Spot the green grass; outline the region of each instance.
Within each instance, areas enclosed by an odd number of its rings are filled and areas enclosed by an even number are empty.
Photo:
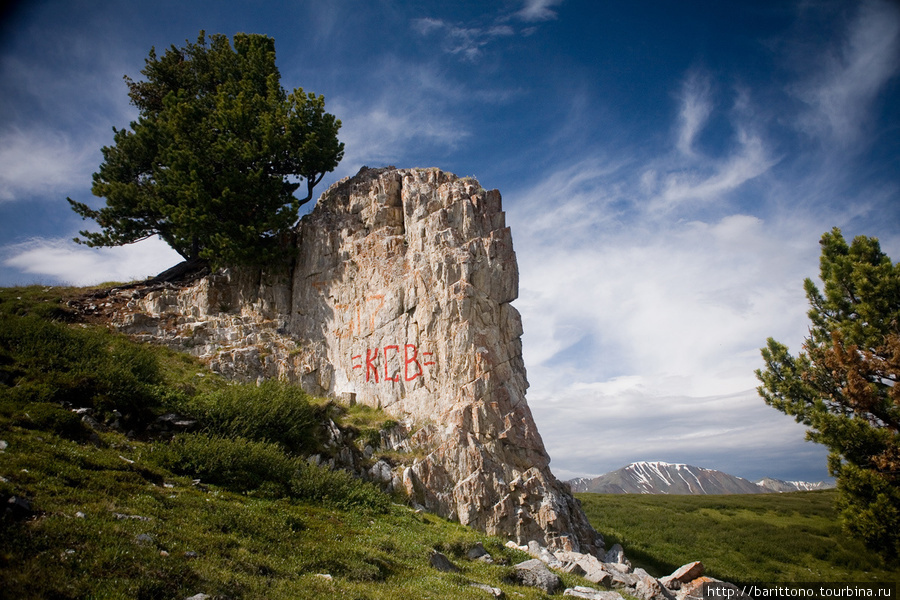
[[[504,582],[509,568],[465,560],[464,553],[480,540],[494,557],[512,563],[526,559],[523,554],[503,547],[501,541],[428,514],[417,514],[401,504],[388,504],[381,510],[339,506],[327,502],[236,493],[216,485],[194,486],[190,476],[180,476],[158,466],[152,458],[153,445],[112,433],[103,433],[101,446],[72,441],[48,432],[4,426],[2,437],[10,445],[0,456],[1,496],[21,495],[31,499],[35,516],[26,520],[3,519],[0,547],[0,578],[5,582],[0,598],[184,598],[200,592],[232,598],[484,598],[484,593],[465,587],[467,581],[488,583],[532,599],[544,597],[539,592]],[[463,569],[462,575],[444,574],[431,568],[427,557],[433,548],[444,552]],[[315,575],[326,573],[334,577],[330,582]],[[569,586],[584,583],[570,577]]]
[[[196,359],[158,347],[136,344],[101,327],[77,325],[62,301],[79,291],[21,287],[0,290],[0,441],[0,500],[5,509],[13,497],[27,499],[30,510],[0,512],[0,598],[132,599],[183,599],[201,592],[220,598],[483,599],[486,592],[468,587],[470,581],[503,588],[509,598],[544,599],[542,592],[507,582],[512,564],[529,558],[496,539],[432,515],[415,513],[399,498],[394,498],[344,472],[312,466],[306,459],[312,453],[328,453],[322,444],[325,421],[333,419],[357,432],[357,446],[377,442],[380,431],[394,424],[381,410],[339,407],[283,384],[234,385],[206,370]],[[173,436],[153,431],[154,418],[169,411],[199,420],[198,430]],[[463,569],[461,574],[442,573],[429,566],[429,553],[437,548]],[[489,565],[465,559],[466,552],[478,541],[502,564]],[[110,426],[98,431],[85,425],[71,409],[90,408],[95,419]],[[579,577],[565,576],[566,586],[585,585]]]
[[[657,576],[664,576],[688,561],[701,560],[707,568],[707,574],[727,581],[742,582],[900,582],[900,568],[896,565],[886,565],[882,558],[842,532],[838,514],[835,508],[835,491],[821,491],[774,494],[716,496],[577,494],[592,525],[604,534],[608,545],[621,542],[631,562]]]
[[[136,344],[102,327],[79,324],[64,302],[84,290],[35,287],[0,289],[0,439],[8,444],[0,453],[0,500],[6,509],[12,497],[28,499],[30,511],[0,513],[0,598],[100,599],[104,598],[179,599],[202,592],[219,598],[484,599],[486,593],[466,586],[470,580],[502,588],[509,598],[542,599],[542,592],[508,583],[509,565],[528,558],[499,540],[428,514],[416,514],[403,502],[343,472],[314,467],[306,459],[311,453],[326,455],[324,425],[330,419],[355,432],[358,449],[377,444],[381,431],[396,424],[384,412],[361,406],[340,407],[274,381],[259,387],[233,384],[206,370],[195,358],[160,347]],[[899,573],[840,531],[830,491],[780,495],[712,497],[579,495],[587,513],[609,544],[622,543],[633,563],[660,577],[689,560],[703,560],[711,575],[733,581],[896,581]],[[151,427],[157,415],[172,411],[200,422],[195,432],[162,436]],[[464,570],[461,574],[440,573],[428,564],[432,549],[442,551]],[[464,554],[479,540],[502,565],[468,561]],[[84,424],[71,409],[90,408],[95,419],[110,426],[98,432]],[[563,576],[565,586],[587,585],[580,577]]]

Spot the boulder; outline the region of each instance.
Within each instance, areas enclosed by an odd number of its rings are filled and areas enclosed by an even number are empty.
[[[450,561],[447,556],[437,551],[432,551],[429,558],[430,564],[436,569],[445,572],[459,572],[462,570]]]
[[[602,562],[618,564],[627,564],[623,547],[617,543],[606,553]]]
[[[553,594],[561,587],[562,583],[560,577],[549,570],[546,564],[539,559],[532,559],[515,565],[516,572],[515,577],[516,581],[522,585],[533,587],[540,589],[548,594]]]
[[[493,597],[498,599],[502,599],[506,598],[505,593],[501,589],[490,586],[486,584],[476,583],[471,583],[470,586],[471,587],[485,591]]]
[[[566,589],[562,595],[566,596],[591,600],[625,600],[619,593],[611,591],[604,591],[582,586],[575,586],[577,587]]]
[[[578,576],[582,576],[586,575],[586,572],[582,566],[576,562],[572,562],[568,563],[564,563],[561,569],[564,573]]]
[[[705,568],[701,561],[696,561],[684,565],[669,575],[660,579],[659,581],[671,589],[677,589],[681,587],[681,584],[687,583],[703,575]]]
[[[706,585],[714,586],[720,593],[716,594],[716,597],[722,598],[726,597],[735,598],[745,597],[740,589],[733,584],[729,583],[713,578],[705,576],[700,576],[682,585],[681,589],[676,593],[676,600],[707,600],[704,594],[707,590]]]
[[[481,542],[477,542],[467,553],[467,558],[470,560],[477,560],[491,564],[494,562],[491,556],[484,548]]]
[[[674,595],[663,585],[655,578],[642,569],[636,569],[633,574],[637,581],[632,593],[636,597],[642,600],[675,600]]]
[[[592,583],[607,586],[612,585],[612,577],[603,564],[596,556],[576,552],[556,551],[555,556],[563,565],[563,571],[575,574],[579,574]]]
[[[24,497],[20,496],[12,496],[7,499],[5,509],[5,514],[10,516],[15,519],[22,520],[29,518],[34,514],[31,501]]]

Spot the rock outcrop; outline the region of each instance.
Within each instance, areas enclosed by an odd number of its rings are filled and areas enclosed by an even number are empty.
[[[740,596],[740,592],[734,584],[703,576],[704,565],[698,561],[684,565],[670,575],[657,579],[641,568],[632,569],[630,561],[626,560],[622,548],[617,544],[603,557],[571,551],[551,551],[532,541],[526,546],[519,547],[513,542],[508,542],[507,546],[531,554],[535,559],[516,565],[517,571],[528,570],[532,572],[537,564],[545,564],[548,569],[581,576],[589,582],[618,591],[606,591],[584,586],[566,589],[562,595],[593,600],[623,600],[621,592],[630,597],[642,600],[700,600],[711,597],[731,597]],[[520,584],[542,587],[537,577],[525,578],[519,577]],[[553,592],[543,587],[549,593]]]
[[[165,284],[151,291],[127,290],[107,301],[117,327],[132,335],[193,352],[225,375],[246,380],[277,377],[298,383],[311,393],[379,407],[403,420],[411,433],[409,442],[425,455],[393,475],[418,505],[488,533],[509,536],[522,545],[533,539],[548,547],[592,553],[602,550],[602,542],[566,486],[552,476],[548,456],[525,399],[527,383],[521,348],[522,320],[511,303],[518,294],[517,263],[498,190],[484,191],[476,181],[431,169],[363,169],[355,176],[333,185],[297,227],[297,258],[292,266],[270,271],[219,271],[184,287]]]

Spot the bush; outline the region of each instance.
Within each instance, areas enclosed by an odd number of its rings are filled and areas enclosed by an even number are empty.
[[[222,390],[199,395],[189,401],[185,407],[191,415],[199,420],[210,434],[231,438],[244,438],[257,441],[276,443],[291,453],[308,454],[317,451],[318,442],[317,433],[323,419],[320,409],[311,403],[309,396],[298,387],[276,381],[268,381],[260,385],[250,384],[234,385]]]
[[[233,439],[204,434],[182,434],[174,437],[169,445],[153,447],[153,456],[159,465],[175,472],[198,478],[207,483],[217,484],[237,492],[244,492],[262,489],[269,496],[283,495],[288,491],[298,460],[289,457],[275,444],[238,438]]]
[[[361,480],[342,470],[332,470],[305,462],[301,462],[291,482],[291,495],[296,498],[312,502],[318,502],[344,509],[362,508],[386,513],[389,505],[389,497],[374,485]]]
[[[52,404],[44,403],[32,403],[24,406],[24,411],[16,421],[20,425],[30,428],[51,431],[61,436],[75,440],[87,438],[89,432],[82,422],[79,416],[71,411]]]
[[[202,433],[177,435],[168,445],[154,447],[153,456],[156,463],[175,472],[200,479],[204,482],[220,485],[234,492],[254,492],[270,497],[287,496],[306,501],[325,504],[342,509],[363,509],[386,512],[390,502],[389,497],[374,485],[363,481],[342,470],[332,470],[311,464],[299,457],[290,457],[276,444],[239,438],[227,438]]]
[[[130,342],[122,336],[112,335],[104,329],[74,328],[61,323],[45,321],[35,316],[0,317],[0,354],[4,379],[11,399],[17,403],[46,402],[92,408],[108,412],[118,410],[132,421],[145,420],[151,407],[159,405],[164,395],[161,372],[155,356],[150,349]]]

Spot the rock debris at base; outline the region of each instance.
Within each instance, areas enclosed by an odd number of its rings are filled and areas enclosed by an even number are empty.
[[[521,547],[509,541],[506,546],[531,554],[533,559],[515,565],[517,572],[528,571],[539,573],[556,571],[578,575],[593,583],[616,591],[579,586],[564,590],[563,595],[594,600],[623,600],[619,591],[642,600],[702,600],[703,584],[712,584],[737,589],[732,585],[703,575],[704,565],[697,560],[681,567],[670,575],[657,579],[642,569],[633,567],[626,558],[622,547],[617,544],[603,555],[602,560],[596,556],[573,551],[551,550],[533,541]],[[536,575],[532,578],[523,578],[519,581],[526,585],[532,585],[552,594],[555,589],[545,575]]]

